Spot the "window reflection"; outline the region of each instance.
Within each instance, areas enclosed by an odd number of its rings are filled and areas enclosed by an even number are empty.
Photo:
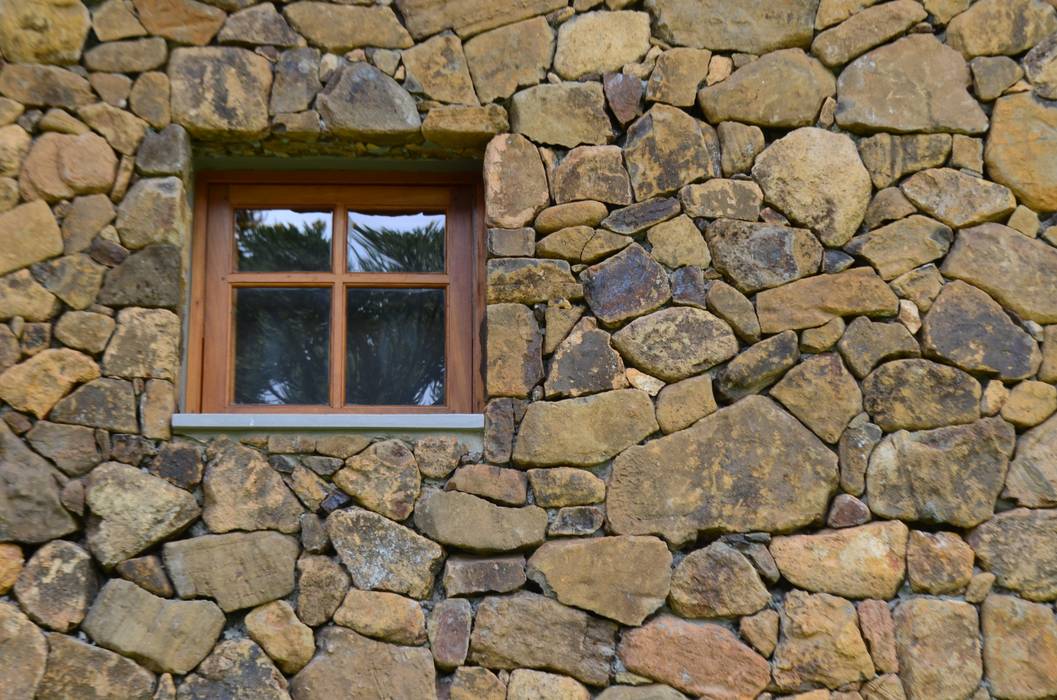
[[[238,271],[261,272],[294,271],[331,271],[332,214],[328,211],[295,210],[287,209],[236,209],[235,214],[235,240]]]
[[[444,261],[445,215],[420,213],[394,214],[372,214],[348,211],[348,271],[353,272],[444,272]]]

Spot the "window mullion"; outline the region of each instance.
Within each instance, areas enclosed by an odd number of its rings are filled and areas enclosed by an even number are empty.
[[[337,277],[332,288],[332,313],[330,333],[330,364],[331,368],[330,383],[330,399],[332,408],[341,408],[345,401],[345,347],[346,339],[345,322],[346,293],[343,280],[347,269],[347,217],[345,207],[339,203],[334,209],[334,241],[335,249],[332,256],[335,265],[334,270]]]

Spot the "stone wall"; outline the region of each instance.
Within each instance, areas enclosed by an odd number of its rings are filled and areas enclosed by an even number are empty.
[[[683,697],[836,700],[1024,700],[1057,696],[1057,220],[1057,51],[1057,10],[1046,0],[393,0],[265,2],[239,0],[0,0],[0,589],[0,698],[377,698],[670,700]],[[168,421],[178,402],[189,239],[192,153],[482,159],[488,226],[485,433],[481,450],[444,436],[413,441],[339,433],[230,435],[208,440],[172,436]]]

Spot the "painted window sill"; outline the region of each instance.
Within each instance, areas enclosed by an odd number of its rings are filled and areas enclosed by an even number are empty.
[[[428,414],[310,414],[280,413],[258,414],[236,413],[179,413],[172,416],[172,432],[183,434],[278,431],[317,432],[348,432],[421,436],[427,434],[455,433],[480,436],[484,426],[483,414],[432,413]]]

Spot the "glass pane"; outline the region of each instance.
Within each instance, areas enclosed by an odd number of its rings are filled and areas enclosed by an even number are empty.
[[[331,271],[332,214],[328,211],[277,209],[236,209],[235,222],[237,270],[253,272],[294,271]]]
[[[348,271],[353,272],[444,272],[444,261],[445,215],[420,213],[394,214],[372,214],[348,211]]]
[[[445,399],[445,330],[444,291],[440,289],[357,289],[347,290],[347,328],[346,403],[356,405],[442,405]]]
[[[235,307],[235,402],[239,404],[296,405],[324,405],[329,403],[329,371],[328,356],[331,292],[330,288],[236,288]]]

